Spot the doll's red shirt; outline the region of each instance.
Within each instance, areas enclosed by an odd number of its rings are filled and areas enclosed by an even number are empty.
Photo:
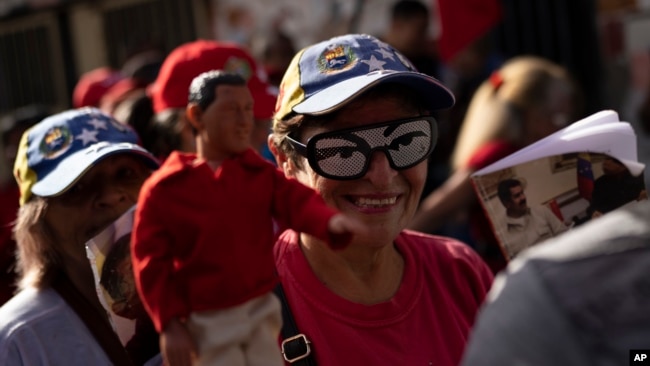
[[[196,155],[173,152],[161,167],[143,184],[138,201],[132,237],[133,268],[139,292],[157,330],[161,331],[172,317],[185,318],[192,312],[224,309],[238,305],[272,290],[277,282],[273,256],[274,232],[274,220],[281,227],[309,233],[331,244],[346,245],[350,238],[330,234],[327,228],[329,219],[337,212],[327,206],[318,193],[293,179],[287,179],[281,171],[252,150],[225,160],[215,172],[204,162],[196,164]]]

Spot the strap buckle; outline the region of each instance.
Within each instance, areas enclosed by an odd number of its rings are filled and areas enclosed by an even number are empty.
[[[303,359],[309,356],[311,352],[310,342],[304,334],[300,334],[286,339],[281,343],[282,353],[283,357],[287,362],[292,363]]]

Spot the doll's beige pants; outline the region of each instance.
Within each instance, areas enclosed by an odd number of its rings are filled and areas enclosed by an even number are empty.
[[[188,322],[188,328],[197,343],[199,354],[197,365],[202,366],[263,366],[280,366],[284,365],[278,342],[282,319],[280,302],[272,292],[253,299],[241,305],[231,308],[214,311],[192,313]]]

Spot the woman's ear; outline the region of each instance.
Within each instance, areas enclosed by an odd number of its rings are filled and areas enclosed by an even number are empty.
[[[276,146],[272,133],[267,138],[267,144],[269,149],[273,155],[275,159],[277,166],[289,177],[294,176],[295,170],[294,164],[288,156]]]
[[[198,104],[194,103],[189,103],[186,108],[186,118],[187,120],[195,130],[199,131],[203,130],[203,125],[201,121],[202,110]]]

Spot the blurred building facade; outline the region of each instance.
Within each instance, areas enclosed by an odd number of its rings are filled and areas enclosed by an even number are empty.
[[[111,66],[118,69],[131,54],[148,47],[167,52],[182,43],[198,38],[212,38],[237,41],[252,45],[256,36],[272,27],[280,27],[295,40],[298,47],[344,32],[362,32],[379,35],[387,28],[391,0],[72,0],[0,0],[0,115],[19,107],[36,103],[50,106],[53,110],[69,108],[72,89],[82,73],[101,66]],[[528,53],[544,56],[562,64],[572,70],[588,93],[588,109],[616,108],[625,80],[626,57],[631,39],[650,50],[650,31],[631,38],[628,22],[644,23],[650,7],[649,0],[499,0],[503,8],[503,20],[494,30],[495,45],[505,57]],[[431,8],[435,18],[437,0],[423,0]],[[441,33],[433,19],[432,36]]]
[[[0,115],[22,106],[36,103],[50,106],[53,111],[69,108],[71,104],[71,93],[78,79],[83,73],[102,66],[109,66],[118,70],[131,55],[148,48],[154,48],[166,52],[179,44],[201,37],[209,37],[205,0],[106,0],[102,1],[62,0],[0,0]]]

